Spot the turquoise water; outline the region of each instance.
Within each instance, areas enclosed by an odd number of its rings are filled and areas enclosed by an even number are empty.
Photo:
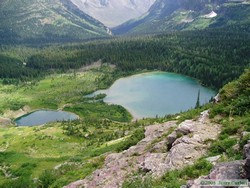
[[[70,113],[62,111],[43,110],[39,110],[26,115],[19,118],[15,121],[18,126],[29,126],[40,125],[51,122],[60,121],[68,121],[78,119],[78,116],[72,113]]]
[[[189,77],[177,74],[162,72],[152,72],[148,73],[140,74],[120,79],[115,82],[109,89],[105,90],[101,90],[94,93],[94,95],[101,93],[105,93],[107,95],[104,99],[104,102],[108,103],[121,105],[131,112],[134,117],[139,119],[145,117],[160,117],[164,116],[168,114],[173,114],[190,109],[195,107],[196,101],[197,101],[198,91],[200,91],[200,104],[208,103],[211,97],[215,96],[216,92],[199,84],[197,81]]]

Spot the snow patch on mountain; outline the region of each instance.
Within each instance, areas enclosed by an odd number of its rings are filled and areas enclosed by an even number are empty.
[[[156,0],[71,0],[78,8],[87,14],[100,21],[109,27],[114,27],[119,25],[131,19],[133,19],[141,16],[148,11],[151,6]]]
[[[217,13],[213,11],[208,14],[203,16],[205,18],[213,18],[217,16]]]

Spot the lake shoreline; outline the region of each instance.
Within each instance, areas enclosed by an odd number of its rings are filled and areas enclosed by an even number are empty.
[[[132,116],[132,121],[147,118],[163,117],[170,114],[174,114],[194,108],[197,100],[198,94],[200,90],[201,96],[201,105],[208,103],[211,98],[216,95],[217,92],[200,84],[197,79],[192,78],[184,75],[179,74],[160,71],[155,71],[151,72],[146,72],[128,76],[126,77],[120,78],[113,83],[108,89],[104,90],[98,90],[90,95],[95,96],[102,93],[107,95],[103,99],[104,102],[108,104],[114,104],[123,106]],[[145,103],[150,103],[147,105],[143,104]]]
[[[17,118],[14,121],[16,126],[30,126],[43,125],[47,123],[55,122],[60,121],[70,121],[78,119],[80,119],[80,117],[78,115],[71,112],[63,111],[64,110],[39,109],[40,110],[35,110]],[[28,117],[38,113],[43,113],[41,116],[44,117],[41,119],[43,120],[39,119],[39,116],[34,119],[36,120],[29,120],[29,123],[23,123],[23,121],[25,122],[27,121],[21,119],[27,119],[31,117]],[[53,112],[54,116],[49,117]],[[44,113],[46,113],[47,115],[48,116],[44,116]],[[42,121],[44,123],[40,123]],[[55,116],[57,115],[58,117]],[[39,123],[35,123],[36,122],[37,122]],[[65,116],[62,116],[63,115]]]

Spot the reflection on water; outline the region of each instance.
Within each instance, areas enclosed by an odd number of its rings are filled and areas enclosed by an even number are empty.
[[[154,72],[141,74],[119,79],[108,89],[106,90],[101,90],[94,93],[96,95],[104,92],[107,96],[103,100],[108,103],[117,104],[121,105],[131,112],[134,117],[139,118],[147,117],[164,116],[167,114],[173,114],[190,109],[195,107],[199,90],[200,92],[200,103],[203,104],[208,102],[216,93],[212,90],[201,85],[195,80],[189,77],[177,74],[162,72]]]

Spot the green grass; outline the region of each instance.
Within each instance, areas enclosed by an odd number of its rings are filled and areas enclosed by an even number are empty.
[[[84,72],[61,74],[57,74],[51,75],[39,81],[27,82],[17,86],[13,85],[4,85],[0,84],[0,114],[3,114],[9,110],[15,111],[27,105],[33,110],[44,108],[47,109],[63,109],[66,104],[65,110],[73,112],[84,118],[100,118],[98,119],[107,118],[116,121],[128,122],[132,119],[131,115],[122,107],[117,105],[109,105],[103,102],[94,102],[84,97],[84,96],[101,88],[107,87],[115,80],[115,75],[112,79],[113,69],[108,67],[103,67],[99,70],[95,70]]]
[[[167,172],[164,176],[159,179],[153,179],[149,176],[143,178],[139,173],[139,175],[135,175],[132,179],[129,180],[124,182],[122,187],[125,188],[135,188],[139,187],[146,188],[161,188],[165,187],[178,188],[186,184],[187,180],[198,178],[199,176],[208,174],[209,172],[212,168],[212,164],[211,164],[207,161],[206,160],[201,158],[195,164],[188,166],[187,166],[182,169],[178,170],[174,170]]]
[[[73,181],[84,178],[102,165],[104,160],[103,154],[107,152],[114,152],[137,143],[141,137],[135,138],[130,142],[129,146],[126,145],[130,137],[140,127],[128,122],[131,120],[131,116],[123,107],[116,105],[108,105],[103,102],[85,98],[84,96],[100,88],[104,88],[113,82],[113,69],[109,67],[103,67],[84,72],[50,75],[39,81],[28,82],[17,85],[4,85],[0,84],[0,113],[4,114],[8,116],[10,110],[14,111],[27,105],[33,110],[43,108],[57,109],[60,108],[77,113],[82,119],[70,122],[52,123],[44,126],[28,127],[16,127],[0,128],[0,166],[8,166],[8,170],[12,176],[8,178],[0,171],[0,187],[17,187],[20,185],[29,185],[29,187],[38,187],[38,183],[33,183],[33,179],[40,179],[44,186],[48,184],[52,187],[61,187]],[[62,165],[59,169],[54,169],[57,165]],[[48,174],[54,173],[50,180]],[[16,181],[11,178],[19,177]]]
[[[110,121],[110,124],[106,127],[101,129],[104,131],[100,135],[100,128],[90,124],[87,131],[89,135],[88,137],[66,134],[61,123],[55,123],[40,127],[22,127],[0,128],[0,166],[8,166],[8,170],[12,175],[9,179],[2,174],[0,176],[0,186],[11,186],[15,187],[19,184],[25,184],[25,181],[30,181],[35,178],[42,179],[47,177],[45,173],[54,173],[54,178],[49,183],[51,187],[61,187],[71,182],[85,177],[90,174],[96,169],[101,167],[104,161],[104,157],[102,154],[109,152],[121,151],[135,144],[144,137],[144,133],[143,128],[135,128],[128,124],[115,123]],[[125,137],[121,130],[129,132],[129,134]],[[20,180],[11,180],[18,176]],[[108,138],[112,133],[114,137]],[[54,168],[59,165],[62,165],[56,169]],[[39,185],[34,184],[34,188]]]

